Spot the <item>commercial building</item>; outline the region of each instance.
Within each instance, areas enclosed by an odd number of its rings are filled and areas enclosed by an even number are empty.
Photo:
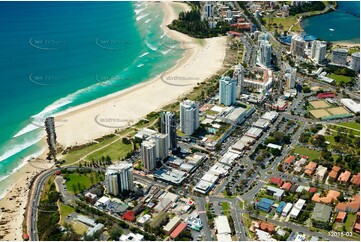
[[[272,71],[269,69],[262,67],[258,67],[260,68],[254,68],[254,70],[253,71],[256,76],[256,79],[244,79],[241,85],[243,89],[243,87],[247,87],[252,88],[258,91],[262,91],[269,90],[272,86],[273,82]]]
[[[161,122],[161,133],[163,134],[167,134],[168,136],[168,141],[170,149],[174,149],[177,148],[177,138],[176,129],[177,125],[176,116],[174,112],[164,112],[162,113]]]
[[[278,113],[274,111],[269,111],[271,112],[267,112],[262,115],[262,119],[265,119],[271,121],[272,123],[277,119],[279,115]]]
[[[304,39],[301,35],[294,35],[291,40],[291,54],[295,56],[302,57],[304,56],[306,43]]]
[[[143,141],[141,145],[141,156],[143,165],[145,170],[147,171],[151,171],[155,169],[156,167],[156,152],[157,154],[156,148],[156,144],[153,142],[155,141]]]
[[[167,235],[171,234],[171,233],[181,222],[181,218],[177,216],[176,216],[172,218],[169,222],[163,229]]]
[[[134,188],[133,168],[131,163],[125,162],[120,162],[119,164],[113,165],[108,166],[105,175],[105,179],[107,191],[108,193],[116,196],[122,192],[125,191],[133,190]]]
[[[291,218],[297,218],[306,202],[306,201],[302,199],[298,199],[298,201],[294,204],[292,209],[290,213]]]
[[[219,102],[220,104],[224,104],[225,106],[229,106],[235,102],[236,100],[237,90],[236,86],[237,84],[236,80],[231,78],[228,76],[224,77],[222,77],[219,81]]]
[[[360,112],[360,108],[361,108],[360,104],[355,102],[354,100],[350,99],[340,99],[340,102],[349,110],[354,113],[358,113]]]
[[[178,237],[180,233],[182,233],[187,227],[187,223],[182,222],[182,223],[179,224],[170,235],[171,238],[174,239]]]
[[[312,42],[311,49],[311,58],[318,64],[322,63],[325,59],[327,47],[327,43],[324,41],[320,41],[316,40]]]
[[[231,234],[231,228],[230,228],[228,220],[226,216],[219,216],[214,219],[214,224],[216,232],[216,234]]]
[[[351,59],[350,68],[356,72],[356,73],[360,73],[360,52],[356,53],[354,53],[351,55]]]
[[[259,118],[261,119],[259,119],[251,125],[253,125],[255,127],[265,130],[270,126],[270,121],[265,119]]]
[[[174,185],[179,185],[186,179],[187,173],[176,169],[162,169],[164,168],[157,170],[154,174],[154,178]]]
[[[189,100],[187,100],[180,103],[180,127],[182,132],[187,135],[192,135],[197,128],[198,130],[199,124],[199,107],[197,103],[193,101]]]
[[[311,218],[312,219],[316,221],[318,221],[325,222],[325,223],[329,222],[332,211],[332,207],[328,206],[323,204],[317,203],[314,208]]]
[[[203,225],[201,219],[191,215],[192,216],[188,216],[185,221],[191,229],[193,229],[197,231],[200,231],[202,229]]]
[[[248,136],[252,138],[258,139],[262,134],[263,130],[258,128],[252,127],[244,134],[247,136]]]
[[[332,50],[332,63],[340,65],[346,65],[347,61],[348,52],[347,49],[337,48]]]

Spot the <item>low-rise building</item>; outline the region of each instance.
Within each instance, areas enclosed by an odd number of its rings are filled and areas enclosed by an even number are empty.
[[[181,218],[177,216],[176,216],[172,218],[166,226],[165,225],[163,229],[167,235],[170,235],[173,230],[181,223]]]
[[[314,174],[315,179],[319,180],[320,181],[324,180],[325,177],[327,172],[327,167],[325,167],[321,165],[317,167],[315,175]]]
[[[337,166],[333,166],[331,171],[330,172],[328,176],[329,178],[329,180],[334,181],[336,180],[339,172],[341,168]]]
[[[337,201],[339,196],[340,196],[340,192],[333,190],[329,190],[326,196],[325,197],[321,197],[319,193],[315,193],[312,198],[311,200],[314,202],[319,203],[330,204]]]
[[[287,203],[282,211],[282,216],[286,217],[291,210],[293,206],[293,204],[291,203]]]
[[[360,186],[360,174],[359,172],[356,176],[355,174],[351,180],[352,185],[357,186],[357,187]]]
[[[284,171],[288,170],[291,165],[293,165],[296,159],[296,156],[290,156],[284,160],[282,167],[283,171]]]
[[[231,234],[231,228],[230,228],[228,220],[226,216],[219,216],[214,219],[214,223],[215,229],[217,234]]]
[[[137,234],[131,233],[130,233],[125,235],[126,234],[121,235],[121,238],[120,236],[119,241],[142,241],[144,240],[144,236],[140,234],[136,233]]]
[[[284,190],[270,186],[269,187],[268,185],[266,190],[267,194],[272,195],[275,200],[280,201],[282,198],[284,194]]]
[[[270,183],[279,186],[277,187],[281,187],[283,183],[282,179],[280,178],[275,177],[271,177],[270,179]]]
[[[284,182],[281,188],[282,189],[286,191],[289,191],[291,189],[292,185],[293,184],[289,182],[285,182],[285,184]]]
[[[195,216],[194,216],[190,215],[192,216],[187,217],[185,221],[191,229],[195,229],[193,230],[200,231],[202,229],[203,225],[201,219]]]
[[[187,224],[183,222],[179,224],[170,235],[171,238],[174,239],[178,237],[180,233],[181,233],[187,228]]]
[[[298,201],[294,204],[292,209],[290,213],[291,218],[297,218],[306,202],[304,199],[298,199]]]
[[[270,211],[272,206],[274,203],[274,201],[266,198],[262,198],[257,204],[256,202],[256,208],[263,211],[268,212]]]
[[[338,179],[339,182],[343,183],[347,183],[349,180],[351,176],[351,172],[350,171],[346,171],[342,173],[341,173]]]
[[[252,138],[257,139],[262,135],[263,130],[258,128],[252,127],[244,134],[247,136]]]
[[[142,226],[144,226],[144,224],[150,222],[152,220],[152,216],[150,214],[146,214],[142,216],[137,219],[137,223]]]
[[[345,212],[339,212],[337,215],[336,219],[335,221],[339,223],[344,223],[346,219],[347,215],[347,213]]]
[[[361,106],[360,105],[360,104],[355,102],[354,100],[350,99],[340,99],[340,102],[349,110],[354,113],[360,113]]]
[[[270,125],[270,121],[265,119],[259,118],[261,119],[259,119],[251,125],[253,125],[255,127],[259,128],[263,130],[266,130]]]
[[[339,212],[341,211],[346,212],[350,212],[354,213],[358,211],[359,211],[360,207],[360,196],[358,195],[353,195],[355,196],[346,203],[341,203],[341,202],[337,204],[335,208],[335,212]]]
[[[265,119],[271,121],[272,123],[277,119],[279,115],[278,113],[274,111],[269,111],[271,112],[267,112],[262,115],[262,119]]]
[[[310,175],[314,175],[313,174],[316,169],[317,165],[317,163],[311,161],[310,163],[309,161],[309,164],[305,166],[305,172],[304,170],[305,175],[312,176]]]

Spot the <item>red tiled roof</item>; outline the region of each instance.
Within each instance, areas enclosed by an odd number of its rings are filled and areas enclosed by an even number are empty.
[[[317,98],[331,98],[332,96],[332,98],[336,96],[336,94],[332,92],[323,92],[325,93],[321,93],[317,94]]]
[[[360,185],[360,173],[358,173],[358,174],[353,176],[352,181],[351,179],[352,184],[356,185]]]
[[[346,212],[339,212],[337,216],[336,220],[344,220],[347,214]]]
[[[281,178],[271,177],[270,179],[270,183],[275,184],[279,186],[282,186],[282,182],[283,183]]]
[[[263,222],[262,221],[259,225],[260,230],[265,231],[271,233],[273,233],[275,230],[274,225],[269,223]]]
[[[285,182],[282,186],[281,188],[288,191],[289,190],[291,189],[292,185],[293,184],[289,182]]]
[[[128,211],[124,213],[122,217],[124,219],[130,221],[135,221],[135,212],[131,211]]]
[[[294,162],[296,158],[295,156],[288,156],[290,157],[286,158],[284,162],[290,164]]]
[[[170,237],[174,239],[174,238],[178,237],[179,234],[187,227],[187,223],[181,222],[183,223],[180,223],[170,235]]]
[[[317,188],[315,187],[310,187],[309,191],[310,193],[314,193],[317,192]]]
[[[347,182],[349,179],[351,175],[351,172],[350,171],[346,171],[342,173],[341,173],[338,179],[338,181],[343,182]]]

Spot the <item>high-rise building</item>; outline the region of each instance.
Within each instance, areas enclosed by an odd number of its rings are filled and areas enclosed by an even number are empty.
[[[239,98],[242,91],[242,84],[244,81],[244,69],[242,65],[240,64],[238,64],[235,69],[235,70],[233,74],[233,79],[235,79],[237,80],[236,97],[237,98]]]
[[[311,49],[311,58],[318,64],[322,63],[325,59],[327,47],[327,43],[323,41],[320,41],[316,40],[312,42]]]
[[[180,127],[182,132],[187,135],[192,135],[197,128],[198,130],[199,124],[199,107],[197,103],[193,101],[189,100],[187,100],[180,103]]]
[[[154,141],[155,140],[146,140],[141,143],[141,156],[143,165],[145,170],[147,171],[151,171],[155,169],[156,167],[156,153],[157,153],[156,149],[156,145]]]
[[[133,168],[131,163],[125,162],[120,162],[119,164],[113,165],[108,166],[105,175],[105,179],[107,191],[108,193],[116,196],[122,192],[125,191],[133,190],[134,188]]]
[[[346,49],[338,48],[333,50],[332,51],[332,62],[335,64],[342,65],[346,65],[347,60],[348,52]]]
[[[168,158],[169,146],[168,134],[157,134],[152,137],[156,146],[156,158],[161,160],[166,158],[167,156]]]
[[[164,112],[162,113],[161,122],[161,133],[163,134],[167,134],[168,136],[168,142],[171,150],[177,148],[177,139],[176,128],[177,126],[176,117],[175,113],[171,112]]]
[[[291,40],[291,54],[295,56],[302,57],[304,56],[306,43],[301,35],[294,35]]]
[[[236,86],[237,84],[237,80],[235,79],[233,79],[228,76],[224,77],[222,77],[219,82],[219,102],[220,104],[224,104],[225,106],[229,106],[235,102],[236,100],[237,90]]]
[[[261,40],[260,39],[259,44],[258,61],[260,64],[266,67],[270,67],[271,65],[271,61],[272,47],[268,40]]]
[[[47,135],[47,142],[49,150],[48,156],[51,157],[53,157],[55,160],[56,154],[56,139],[55,124],[54,117],[47,117],[45,120],[45,128]]]
[[[360,52],[356,53],[353,53],[351,56],[351,62],[350,66],[352,70],[353,70],[357,73],[361,72],[360,71]]]
[[[257,38],[258,42],[258,46],[260,46],[260,43],[263,41],[269,41],[269,34],[267,33],[262,33],[258,34],[258,40]]]
[[[297,69],[295,68],[290,69],[286,70],[286,74],[285,75],[287,79],[287,85],[288,89],[292,89],[295,88],[296,81],[297,77]]]

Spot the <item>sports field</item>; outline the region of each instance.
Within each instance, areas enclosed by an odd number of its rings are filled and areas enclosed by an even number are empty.
[[[341,107],[337,107],[333,108],[330,108],[326,110],[333,115],[347,114],[349,113],[345,108]]]
[[[315,110],[310,110],[310,113],[316,118],[321,118],[326,116],[330,116],[332,114],[328,113],[325,109],[319,109]]]
[[[325,108],[329,107],[329,104],[324,101],[320,100],[321,101],[311,101],[310,104],[311,104],[313,108],[317,109],[321,108]]]

